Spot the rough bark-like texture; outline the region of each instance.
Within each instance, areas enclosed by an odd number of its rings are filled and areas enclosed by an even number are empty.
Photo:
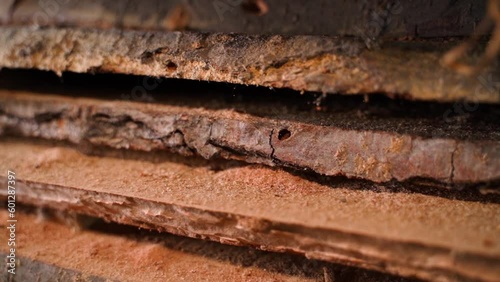
[[[14,171],[17,177],[16,190],[17,202],[92,215],[112,221],[194,237],[208,239],[230,244],[252,246],[265,250],[301,253],[311,258],[344,263],[406,276],[413,276],[436,281],[459,280],[472,280],[497,281],[500,277],[500,239],[498,235],[500,223],[499,204],[455,200],[410,193],[377,192],[366,190],[358,190],[346,186],[333,189],[281,171],[255,166],[233,166],[214,171],[202,163],[191,160],[186,163],[158,159],[154,162],[110,157],[88,157],[68,148],[29,144],[18,141],[2,141],[0,148],[0,169]],[[0,190],[1,195],[6,196],[6,190]]]
[[[51,211],[44,211],[37,216],[33,214],[26,214],[19,210],[17,214],[19,227],[16,234],[20,239],[17,251],[19,262],[15,276],[7,277],[4,266],[0,271],[0,280],[7,282],[44,281],[84,281],[88,282],[117,281],[227,281],[297,281],[357,281],[361,282],[370,281],[379,282],[412,281],[384,274],[307,259],[296,255],[269,253],[247,248],[237,247],[152,232],[139,231],[134,228],[112,224],[104,224],[98,221],[87,229],[74,226],[70,216],[60,213],[55,214]],[[3,243],[0,247],[0,257],[6,257],[7,245]],[[2,209],[0,216],[1,222],[6,222],[8,214]],[[1,234],[7,232],[7,228],[2,228]]]
[[[316,114],[315,123],[308,123],[301,120],[274,119],[273,116],[279,116],[279,110],[273,110],[270,104],[251,115],[228,109],[215,110],[199,107],[159,104],[150,104],[44,95],[37,95],[21,92],[2,91],[0,95],[0,127],[5,133],[59,140],[65,140],[80,144],[86,142],[91,144],[145,151],[167,150],[187,155],[199,155],[207,159],[219,157],[269,165],[287,166],[302,170],[307,169],[328,176],[342,175],[351,178],[360,178],[378,182],[387,182],[395,179],[400,181],[422,178],[448,183],[473,183],[500,180],[500,144],[498,131],[492,131],[485,135],[478,127],[470,133],[468,139],[463,139],[462,132],[453,132],[454,128],[440,127],[439,131],[449,131],[450,136],[430,138],[419,136],[419,131],[430,130],[421,122],[411,119],[409,132],[402,133],[390,131],[390,122],[352,117],[355,123],[357,118],[365,123],[365,129],[348,129],[340,125],[348,114]],[[386,123],[387,131],[371,129],[370,123]],[[394,122],[399,125],[404,124],[404,118]],[[319,125],[330,121],[333,125]],[[248,103],[249,110],[255,107]],[[293,111],[286,114],[294,116]]]
[[[26,27],[0,27],[0,66],[11,68],[33,68],[53,71],[57,73],[68,71],[83,73],[88,72],[108,72],[225,82],[328,93],[384,93],[388,95],[400,95],[413,100],[452,101],[462,100],[489,103],[500,103],[497,79],[500,69],[493,68],[476,77],[466,77],[440,66],[441,55],[458,42],[426,41],[418,42],[404,41],[387,43],[382,49],[366,50],[363,43],[357,39],[307,36],[257,36],[226,34],[206,34],[187,32],[167,32],[105,31],[63,28],[34,29]]]
[[[388,37],[405,36],[422,37],[469,36],[485,13],[485,1],[460,0],[456,1],[445,0],[433,1],[387,0],[379,1],[340,1],[324,0],[316,1],[294,0],[252,0],[188,1],[178,0],[168,1],[158,0],[138,1],[118,0],[112,1],[102,0],[84,1],[70,0],[58,1],[18,0],[15,9],[11,9],[10,24],[37,24],[43,26],[51,26],[55,25],[109,28],[113,27],[122,28],[168,30],[185,29],[214,32],[228,32],[268,34],[299,34],[359,36],[370,42],[382,36]]]

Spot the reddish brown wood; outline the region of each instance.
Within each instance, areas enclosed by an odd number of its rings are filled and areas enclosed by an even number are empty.
[[[403,275],[432,280],[472,280],[495,281],[499,279],[500,245],[498,231],[500,216],[499,204],[449,199],[412,193],[392,193],[390,189],[378,186],[383,192],[370,190],[351,182],[332,187],[309,181],[282,171],[256,166],[241,166],[221,165],[215,171],[204,161],[193,159],[183,159],[156,154],[150,159],[125,154],[106,157],[92,157],[83,155],[68,147],[50,146],[14,140],[0,142],[0,169],[15,171],[17,178],[16,189],[18,202],[92,215],[112,221],[188,236],[213,240],[228,244],[252,246],[265,250],[300,253],[312,258],[358,266]],[[6,190],[0,190],[0,195],[6,196]]]

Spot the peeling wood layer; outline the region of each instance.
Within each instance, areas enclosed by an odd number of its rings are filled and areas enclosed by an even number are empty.
[[[11,169],[17,173],[17,202],[96,216],[111,221],[234,245],[253,246],[264,250],[305,254],[309,258],[342,263],[401,275],[441,281],[470,280],[495,281],[499,279],[500,246],[498,231],[500,217],[498,204],[467,202],[415,194],[366,191],[340,187],[332,189],[280,171],[254,166],[233,167],[216,172],[204,166],[192,166],[175,162],[162,162],[156,163],[115,158],[84,156],[69,148],[29,144],[18,141],[3,141],[0,147],[1,169]],[[7,196],[3,190],[0,195]]]
[[[429,1],[392,0],[388,1],[333,1],[329,0],[309,1],[269,0],[254,0],[184,1],[180,0],[166,1],[157,0],[139,1],[117,0],[113,1],[99,0],[86,1],[66,0],[41,1],[35,0],[19,0],[16,6],[4,11],[0,7],[0,14],[8,14],[9,24],[21,24],[45,26],[67,26],[153,30],[194,30],[207,32],[230,32],[260,34],[281,34],[349,36],[363,37],[370,45],[380,37],[398,37],[402,36],[423,37],[469,36],[485,13],[485,1],[473,1],[467,0],[451,1],[447,0]],[[12,1],[6,1],[5,6],[13,5]]]
[[[46,209],[37,213],[26,213],[21,208],[16,215],[22,227],[17,230],[17,235],[23,238],[17,251],[19,262],[14,279],[10,279],[5,272],[0,272],[1,281],[78,281],[93,282],[116,281],[178,281],[184,279],[190,281],[206,280],[211,281],[293,281],[297,282],[318,281],[328,277],[342,281],[400,281],[413,281],[408,279],[398,278],[385,274],[312,260],[297,255],[263,252],[248,248],[236,247],[155,232],[139,231],[136,228],[114,224],[105,224],[98,220],[91,218],[95,222],[84,228],[75,230],[72,213],[56,212]],[[4,223],[9,215],[3,209],[0,213],[0,218]],[[7,245],[0,247],[0,256],[7,256]],[[50,236],[39,236],[39,234],[50,234]]]
[[[431,41],[389,41],[378,50],[367,50],[363,42],[357,39],[316,36],[269,36],[226,34],[209,34],[189,32],[154,32],[59,28],[35,29],[27,27],[0,27],[0,66],[10,68],[31,68],[53,71],[60,74],[65,71],[81,73],[106,72],[224,82],[327,93],[357,94],[362,93],[384,93],[391,96],[402,96],[409,99],[435,101],[462,101],[492,103],[500,103],[496,79],[499,75],[500,69],[493,67],[476,77],[465,77],[441,66],[440,57],[459,42]]]
[[[205,108],[163,104],[150,104],[44,95],[35,95],[23,92],[2,91],[0,95],[0,127],[4,133],[17,135],[69,141],[78,144],[102,145],[118,149],[124,148],[143,151],[166,150],[187,155],[198,155],[208,159],[221,157],[274,166],[284,166],[302,170],[307,169],[323,175],[332,176],[338,175],[369,180],[376,182],[403,181],[421,178],[452,184],[479,183],[500,180],[500,142],[496,132],[484,136],[478,128],[466,139],[443,137],[430,138],[420,136],[416,133],[401,133],[367,128],[354,130],[333,125],[327,126],[295,120],[271,118],[272,106],[260,108],[260,113],[247,114],[227,109],[216,110]],[[408,126],[418,133],[419,122],[412,120]],[[329,121],[336,119],[335,113],[328,113]],[[443,126],[440,131],[454,131]],[[342,119],[343,115],[337,114],[338,119]],[[372,123],[382,123],[380,119]],[[481,139],[486,136],[493,139]],[[322,121],[319,115],[317,121]]]

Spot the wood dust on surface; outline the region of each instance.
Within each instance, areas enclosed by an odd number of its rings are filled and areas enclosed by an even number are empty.
[[[12,277],[13,281],[54,281],[61,278],[71,276],[74,281],[330,281],[336,277],[335,281],[408,281],[378,273],[320,262],[293,255],[262,252],[249,248],[228,246],[220,244],[153,232],[141,231],[131,227],[104,223],[95,219],[76,220],[74,216],[48,211],[36,213],[32,210],[28,212],[18,211],[16,215],[19,223],[17,234],[17,255],[21,262],[18,267],[16,276]],[[9,214],[2,209],[0,216],[2,230],[6,230],[4,224]],[[0,280],[9,281],[6,273],[1,271]],[[7,253],[7,245],[1,244],[0,253]],[[81,227],[85,221],[90,224],[88,228]],[[1,231],[1,237],[5,238],[7,232]]]

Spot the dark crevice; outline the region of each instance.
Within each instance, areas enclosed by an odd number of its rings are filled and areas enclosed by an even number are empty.
[[[270,159],[271,159],[275,164],[277,160],[274,155],[275,151],[275,149],[273,145],[273,140],[272,140],[274,133],[274,129],[272,129],[269,136],[269,145],[271,149]]]
[[[241,4],[241,8],[246,12],[254,15],[261,16],[267,14],[269,10],[269,8],[267,4],[264,0],[246,0]]]
[[[454,183],[455,169],[455,162],[454,164],[455,159],[455,155],[458,149],[458,145],[459,144],[455,143],[455,147],[451,155],[451,168],[450,179],[450,183],[452,184]]]
[[[183,148],[187,149],[190,153],[185,155],[197,155],[198,153],[196,149],[188,144],[186,141],[184,133],[181,130],[177,129],[172,132],[171,131],[168,135],[157,138],[155,138],[159,140],[166,146],[164,147],[173,152],[178,152]],[[169,140],[176,135],[180,135],[182,140],[181,144],[172,146],[168,141]]]
[[[278,138],[281,142],[282,141],[286,140],[291,137],[291,132],[287,129],[281,129],[278,134]]]
[[[168,72],[175,72],[177,69],[177,64],[172,61],[168,60],[170,61],[166,61],[164,64],[165,67]]]
[[[63,111],[59,112],[52,112],[36,114],[34,118],[35,121],[41,123],[47,123],[52,121],[61,119],[63,116]]]
[[[237,158],[235,159],[244,158],[252,158],[252,157],[260,159],[264,162],[266,163],[269,158],[269,156],[260,152],[253,151],[249,151],[242,148],[235,148],[220,144],[219,144],[212,140],[208,140],[208,142],[207,143],[215,147],[220,149],[225,152],[229,153],[234,156]],[[214,158],[220,157],[221,153],[219,151],[218,155],[213,157]],[[248,164],[251,165],[251,163]]]
[[[339,188],[347,188],[357,190],[367,190],[379,193],[415,193],[454,200],[500,204],[500,193],[484,193],[489,187],[493,191],[497,191],[500,186],[500,181],[485,183],[464,184],[460,183],[447,184],[432,179],[422,178],[414,178],[403,181],[398,181],[394,180],[386,182],[380,183],[358,178],[349,178],[341,175],[335,176],[326,176],[318,174],[309,169],[298,169],[286,164],[282,163],[283,169],[289,173],[334,189]]]

